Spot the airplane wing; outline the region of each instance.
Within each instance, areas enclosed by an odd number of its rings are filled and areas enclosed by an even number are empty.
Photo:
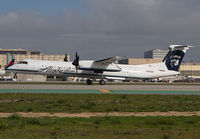
[[[81,63],[78,69],[82,70],[86,70],[93,71],[96,73],[103,73],[104,71],[113,72],[118,72],[122,70],[115,64],[112,64],[118,59],[117,55],[116,57],[112,57],[100,60],[93,61],[91,64],[87,65],[82,63],[82,65]]]
[[[102,64],[106,65],[114,63],[119,57],[115,56],[116,57],[105,58],[107,59],[97,60],[93,62],[95,63]]]

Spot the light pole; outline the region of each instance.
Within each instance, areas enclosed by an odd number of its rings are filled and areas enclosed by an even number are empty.
[[[193,64],[193,60],[191,60],[191,75],[190,82],[192,82],[193,74],[193,69],[192,68]]]

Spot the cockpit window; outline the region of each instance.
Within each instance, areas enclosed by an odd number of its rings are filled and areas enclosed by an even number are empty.
[[[20,61],[16,64],[28,64],[28,62],[26,61]]]

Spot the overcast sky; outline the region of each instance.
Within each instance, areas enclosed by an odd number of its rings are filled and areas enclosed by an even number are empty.
[[[184,60],[200,61],[199,55],[200,51],[200,0],[15,0],[0,0],[0,48],[24,48],[30,51],[40,51],[44,53],[49,53],[60,54],[67,53],[73,56],[77,50],[81,59],[99,59],[114,56],[143,57],[144,51],[154,49],[167,49],[170,44],[189,44],[197,47],[190,49]]]

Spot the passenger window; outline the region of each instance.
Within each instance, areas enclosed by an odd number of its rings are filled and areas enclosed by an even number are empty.
[[[26,61],[19,61],[18,64],[28,64],[28,62]]]

